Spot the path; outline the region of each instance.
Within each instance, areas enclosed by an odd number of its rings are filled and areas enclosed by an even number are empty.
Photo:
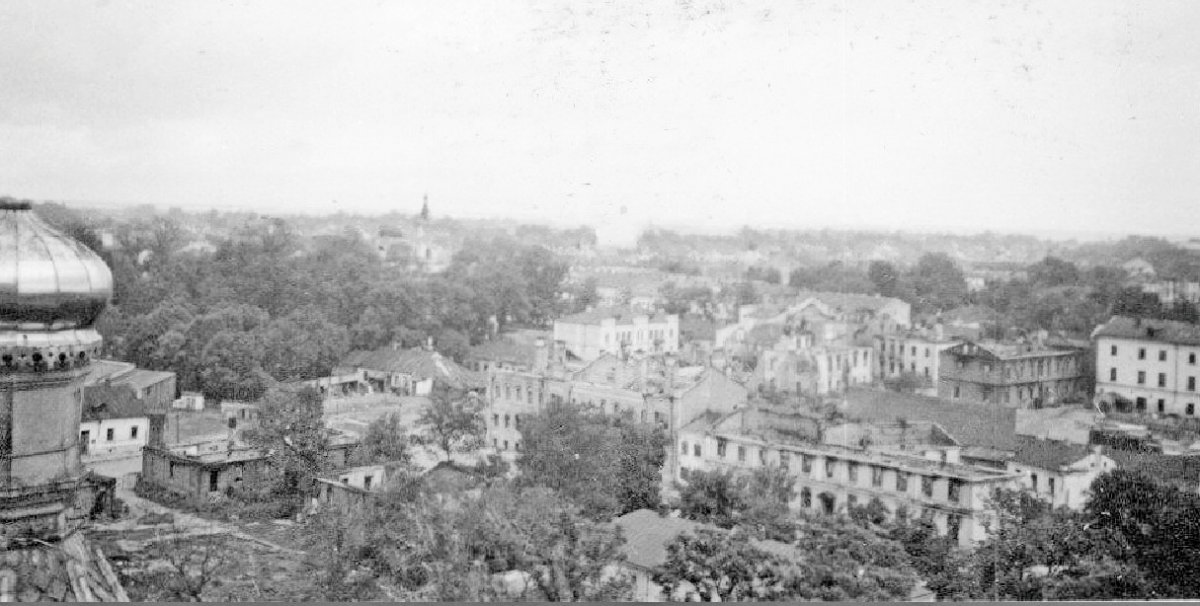
[[[173,538],[181,538],[214,535],[226,535],[257,544],[272,550],[303,555],[305,552],[288,548],[246,533],[233,524],[201,517],[194,514],[170,508],[137,496],[132,490],[132,475],[119,478],[115,495],[124,502],[128,508],[127,514],[120,520],[108,523],[98,523],[93,526],[94,530],[127,533],[131,536],[145,535],[147,531],[154,531],[154,535],[135,541],[143,545]],[[140,521],[148,514],[162,515],[167,514],[173,516],[173,522],[157,524],[147,524]]]

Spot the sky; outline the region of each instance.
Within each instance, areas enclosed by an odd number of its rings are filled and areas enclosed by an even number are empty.
[[[417,211],[426,193],[435,216],[492,217],[614,228],[649,223],[716,229],[752,226],[1033,232],[1045,231],[1200,235],[1200,1],[1068,0],[1038,2],[861,0],[851,2],[706,0],[570,1],[563,0],[233,1],[4,0],[0,16],[0,194],[30,199],[307,213]]]

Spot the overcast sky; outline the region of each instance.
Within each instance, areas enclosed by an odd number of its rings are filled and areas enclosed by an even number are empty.
[[[1200,232],[1200,2],[1192,0],[996,2],[657,0],[594,2],[523,0],[352,2],[76,1],[0,1],[0,194],[36,199],[85,200],[302,212],[416,210],[427,191],[435,214],[604,223],[627,207],[626,220],[716,227],[748,225],[1181,233]]]

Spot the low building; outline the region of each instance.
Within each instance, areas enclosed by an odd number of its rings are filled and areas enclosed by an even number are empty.
[[[138,369],[133,364],[103,360],[97,360],[83,385],[80,430],[81,459],[85,462],[139,455],[143,447],[155,439],[161,440],[166,415],[174,401],[176,385],[176,373]]]
[[[1054,507],[1065,507],[1075,510],[1081,510],[1087,502],[1091,485],[1100,475],[1116,468],[1115,461],[1101,453],[1100,448],[1049,440],[1022,437],[1018,439],[1017,448],[1013,456],[1007,463],[1007,470],[1021,475],[1021,486]]]
[[[683,534],[694,534],[703,529],[727,532],[714,526],[676,517],[662,516],[650,509],[640,509],[615,518],[611,524],[620,529],[626,540],[619,549],[625,557],[619,566],[620,571],[631,578],[633,586],[633,602],[657,602],[668,601],[662,586],[654,582],[653,573],[667,562],[668,556],[667,545]],[[752,545],[767,552],[787,558],[796,558],[796,548],[781,542],[769,540],[751,540]],[[680,588],[670,601],[695,601],[696,595],[694,589]]]
[[[942,351],[939,371],[938,396],[947,399],[975,401],[1012,408],[1038,408],[1057,405],[1073,400],[1087,401],[1084,351],[1074,348],[1047,346],[1035,343],[1002,343],[990,341],[966,341]]]
[[[555,320],[553,339],[563,343],[570,354],[583,361],[591,361],[605,353],[622,354],[642,353],[647,354],[677,352],[680,344],[679,317],[673,314],[652,313],[625,307],[607,307],[571,315]]]
[[[937,444],[936,433],[913,430],[911,438],[898,443],[874,444],[866,441],[852,447],[826,444],[819,427],[811,420],[753,409],[743,409],[722,415],[705,415],[680,430],[674,447],[679,458],[677,481],[685,484],[691,471],[745,470],[776,465],[796,477],[796,497],[792,507],[832,515],[877,499],[894,515],[923,517],[932,521],[941,533],[955,538],[964,547],[985,539],[992,514],[989,498],[995,489],[1014,486],[1018,474],[962,463],[957,444]]]
[[[1098,396],[1121,399],[1121,403],[1139,412],[1195,417],[1200,397],[1197,393],[1197,382],[1200,372],[1200,326],[1182,322],[1115,316],[1095,330],[1092,336],[1096,345],[1095,382]]]
[[[423,396],[431,393],[436,385],[457,390],[481,390],[485,383],[481,375],[463,368],[452,360],[435,351],[430,343],[422,347],[407,349],[391,346],[371,351],[354,351],[341,360],[334,369],[333,376],[359,375],[374,391]]]
[[[205,404],[205,398],[203,394],[199,392],[183,392],[178,399],[173,402],[172,408],[178,410],[200,411],[204,410]]]
[[[181,496],[194,504],[204,503],[219,495],[229,495],[256,485],[264,479],[268,469],[265,464],[266,454],[261,450],[233,440],[223,440],[203,443],[183,444],[169,447],[148,445],[143,450],[142,481]],[[326,453],[328,463],[334,468],[344,468],[348,463],[358,442],[338,435],[331,442]]]

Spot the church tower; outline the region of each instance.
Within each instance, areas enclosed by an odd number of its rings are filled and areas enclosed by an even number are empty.
[[[87,583],[87,571],[102,570],[111,576],[111,568],[88,547],[80,531],[92,510],[93,485],[81,464],[79,438],[83,381],[101,345],[101,337],[92,326],[112,295],[112,274],[103,261],[88,248],[48,226],[32,212],[29,203],[0,198],[0,526],[0,548],[7,553],[0,561],[0,600],[49,595],[65,586],[66,598],[83,601],[124,596],[120,587],[105,582]],[[60,570],[70,582],[54,583],[54,570]]]

